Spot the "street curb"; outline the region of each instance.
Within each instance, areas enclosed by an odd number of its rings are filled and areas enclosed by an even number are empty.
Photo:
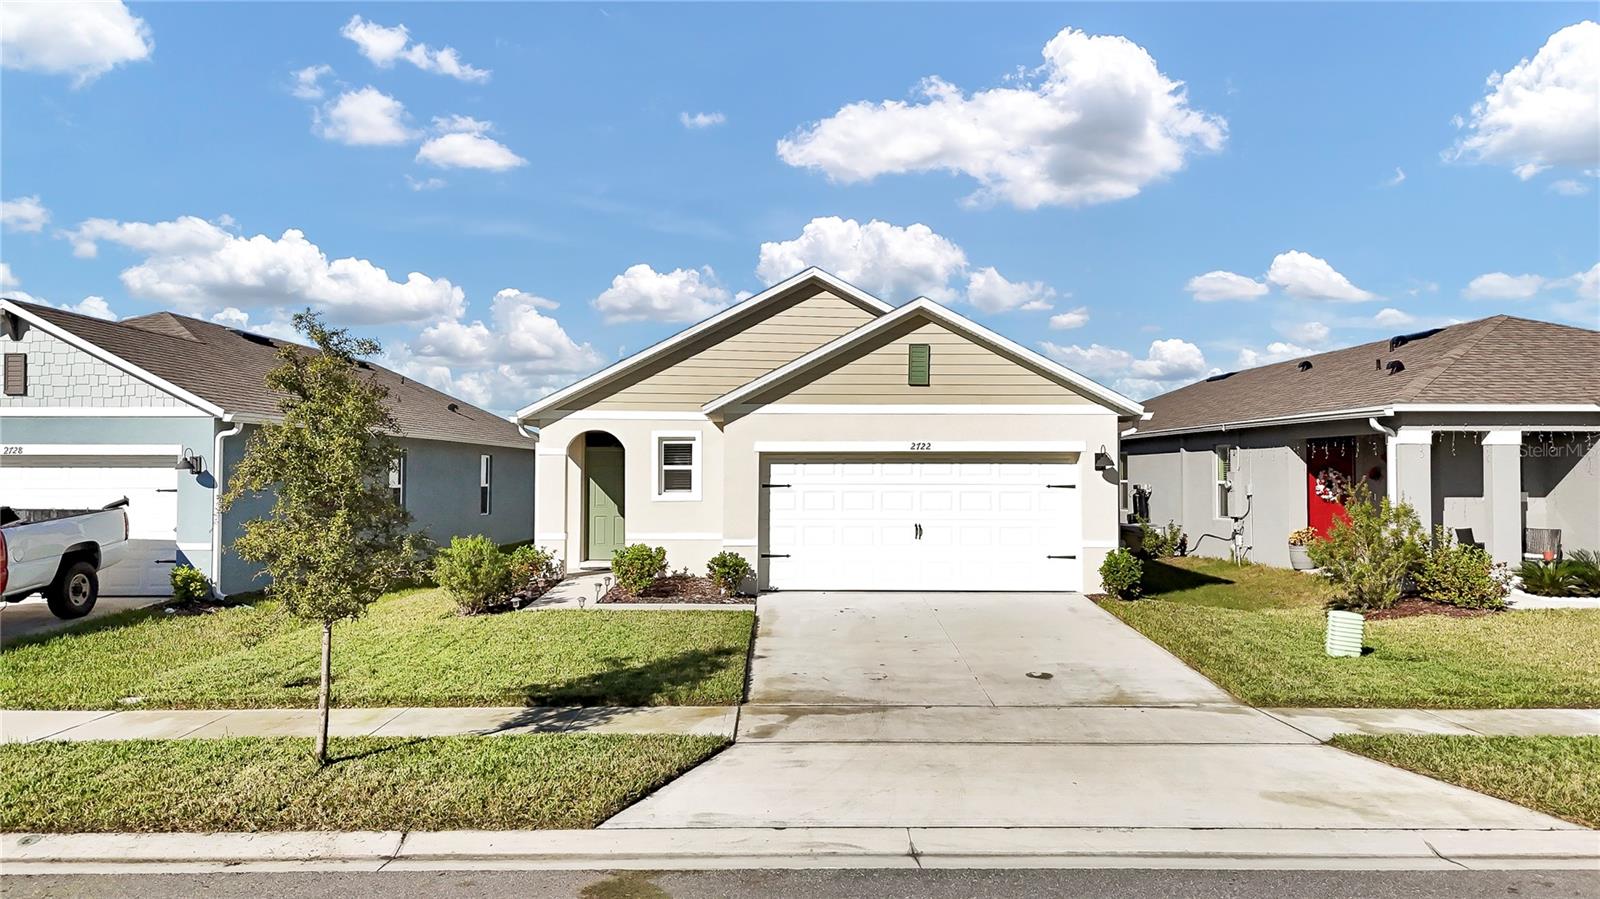
[[[1342,870],[1454,870],[1567,869],[1600,871],[1600,833],[1589,830],[1239,830],[1064,828],[785,828],[631,829],[564,831],[325,832],[178,834],[0,834],[3,874],[124,873],[320,870],[434,870],[828,868],[1106,868]]]

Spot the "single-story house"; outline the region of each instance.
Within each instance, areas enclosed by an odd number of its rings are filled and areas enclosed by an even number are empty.
[[[127,497],[134,556],[102,573],[104,595],[166,595],[173,564],[189,564],[205,573],[223,595],[261,589],[254,566],[220,549],[240,533],[243,522],[268,512],[271,498],[245,499],[222,513],[216,503],[253,430],[277,418],[279,395],[265,387],[264,377],[276,364],[280,341],[167,311],[111,322],[31,303],[0,299],[0,350],[4,355],[4,385],[0,406],[0,503],[20,509],[84,509]],[[389,476],[394,495],[415,517],[415,527],[444,542],[456,535],[484,534],[501,543],[531,540],[535,439],[513,423],[374,364],[366,366],[389,393],[404,453]]]
[[[560,548],[569,569],[606,566],[616,548],[636,541],[666,548],[669,566],[702,570],[708,558],[725,549],[751,560],[761,590],[1097,590],[1099,563],[1117,541],[1117,435],[1143,412],[1138,404],[926,298],[895,308],[822,270],[811,268],[521,410],[516,419],[540,430],[534,531],[539,544]]]
[[[1354,485],[1365,482],[1375,495],[1406,501],[1415,508],[1424,526],[1444,525],[1459,540],[1483,545],[1496,560],[1515,566],[1529,553],[1600,547],[1600,331],[1500,315],[1212,377],[1145,401],[1148,418],[1124,436],[1125,514],[1181,525],[1196,553],[1229,556],[1236,531],[1239,550],[1257,562],[1287,566],[1289,532],[1306,527],[1325,535]]]

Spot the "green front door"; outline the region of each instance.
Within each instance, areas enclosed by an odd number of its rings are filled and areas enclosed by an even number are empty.
[[[594,447],[586,448],[586,485],[587,561],[609,561],[614,552],[625,545],[624,511],[625,505],[624,451],[622,447]]]

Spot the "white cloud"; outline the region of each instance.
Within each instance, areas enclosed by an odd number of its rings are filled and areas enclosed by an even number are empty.
[[[708,266],[701,269],[675,269],[669,272],[657,272],[650,266],[642,263],[631,266],[614,278],[611,285],[594,300],[593,306],[602,313],[608,323],[638,320],[648,320],[674,322],[695,321],[705,318],[727,306],[732,298],[731,293],[717,281],[714,271]]]
[[[720,112],[700,112],[694,113],[680,112],[679,118],[683,127],[692,130],[698,130],[720,125],[726,123],[726,116]]]
[[[875,219],[863,225],[854,220],[832,216],[814,218],[803,227],[800,235],[792,240],[762,243],[756,273],[767,284],[775,283],[814,265],[879,296],[903,300],[922,295],[946,302],[957,296],[949,282],[967,271],[967,257],[960,247],[921,223],[903,227]]]
[[[1304,299],[1318,299],[1342,302],[1358,302],[1374,299],[1375,295],[1356,286],[1324,260],[1300,251],[1292,250],[1275,256],[1267,273],[1267,280],[1282,289],[1289,296]]]
[[[24,2],[9,0],[0,6],[0,61],[4,68],[73,76],[75,87],[81,87],[119,65],[149,58],[154,46],[147,23],[132,14],[120,0],[100,0],[96,2],[69,2],[62,0],[47,2]]]
[[[1081,306],[1071,310],[1051,316],[1049,323],[1049,327],[1054,330],[1069,330],[1084,326],[1089,321],[1089,315],[1087,307]]]
[[[1373,323],[1382,327],[1404,327],[1415,323],[1417,319],[1412,315],[1397,309],[1387,307],[1378,311],[1373,318]]]
[[[1397,166],[1394,170],[1394,175],[1384,181],[1384,186],[1389,187],[1395,187],[1403,183],[1408,179],[1403,169]]]
[[[12,290],[20,287],[21,283],[20,279],[15,276],[8,263],[0,262],[0,290]]]
[[[1552,35],[1531,60],[1525,58],[1503,75],[1495,72],[1487,80],[1488,94],[1472,107],[1470,119],[1460,122],[1468,131],[1446,155],[1511,166],[1518,177],[1526,180],[1554,166],[1592,168],[1600,164],[1600,24],[1586,21],[1563,28]]]
[[[1586,195],[1590,189],[1589,184],[1573,179],[1559,179],[1550,184],[1549,189],[1553,192],[1563,196],[1573,197]]]
[[[1022,282],[1013,282],[1006,279],[993,267],[985,267],[972,272],[968,279],[967,298],[972,305],[985,312],[1030,311],[1047,310],[1051,308],[1051,301],[1056,295],[1056,291],[1040,281]]]
[[[313,131],[320,137],[348,145],[379,146],[408,143],[416,138],[416,132],[407,125],[407,113],[402,102],[368,85],[358,90],[345,92],[315,111]]]
[[[210,316],[210,320],[223,326],[288,342],[306,343],[306,337],[295,329],[290,311],[282,308],[268,310],[266,320],[253,320],[249,313],[236,307],[230,306]]]
[[[1600,262],[1586,271],[1548,283],[1553,287],[1571,287],[1574,293],[1580,298],[1590,300],[1600,300]]]
[[[1276,341],[1268,344],[1264,350],[1260,351],[1247,347],[1239,351],[1237,367],[1241,369],[1252,368],[1316,354],[1314,350],[1288,342]]]
[[[1535,274],[1512,275],[1501,272],[1490,272],[1472,279],[1462,293],[1464,298],[1476,300],[1525,300],[1537,294],[1546,284],[1546,278]]]
[[[1197,301],[1206,302],[1225,300],[1251,300],[1259,298],[1269,292],[1269,287],[1249,277],[1226,271],[1217,270],[1193,277],[1186,283],[1186,289]]]
[[[961,172],[980,183],[968,203],[1007,202],[1024,210],[1046,205],[1086,205],[1132,197],[1147,185],[1181,170],[1192,151],[1221,149],[1226,137],[1226,121],[1190,107],[1182,83],[1166,77],[1146,50],[1123,36],[1092,35],[1066,27],[1043,47],[1044,65],[1027,75],[1041,80],[969,93],[937,77],[921,82],[918,101],[856,102],[778,142],[777,155],[789,165],[816,169],[841,182],[867,181],[884,174],[937,171]]]
[[[12,200],[0,201],[0,225],[7,230],[26,232],[40,232],[50,219],[50,213],[42,204],[38,195],[32,195],[17,198]]]
[[[418,179],[406,173],[404,177],[409,188],[415,192],[421,192],[435,190],[445,187],[447,183],[444,179],[433,177]]]
[[[1088,346],[1060,345],[1047,341],[1040,342],[1039,346],[1046,354],[1070,368],[1095,378],[1110,380],[1117,390],[1135,396],[1147,396],[1177,387],[1216,372],[1207,363],[1199,346],[1181,339],[1173,338],[1154,340],[1142,359],[1126,351],[1098,344]]]
[[[106,300],[101,296],[91,295],[86,297],[78,303],[73,305],[61,304],[60,308],[80,314],[111,321],[116,321],[118,317],[109,306]]]
[[[439,134],[425,142],[418,151],[416,160],[444,168],[466,168],[504,171],[524,165],[528,162],[502,144],[485,135],[493,129],[492,123],[458,115],[434,119],[435,130]]]
[[[463,291],[447,280],[413,272],[403,281],[392,280],[384,269],[363,258],[331,259],[297,229],[286,230],[277,240],[261,234],[246,238],[197,217],[184,217],[174,221],[149,223],[92,219],[67,234],[79,255],[94,255],[98,242],[112,242],[145,255],[143,261],[121,272],[121,281],[131,295],[192,310],[214,309],[220,306],[242,308],[320,306],[341,322],[368,324],[458,317],[464,305]]]
[[[1294,341],[1307,344],[1318,345],[1325,343],[1331,335],[1331,330],[1328,325],[1318,321],[1310,321],[1284,326],[1281,330]]]
[[[20,290],[20,280],[15,277],[6,263],[0,263],[0,290],[5,290],[5,298],[48,306],[83,315],[114,321],[118,318],[104,298],[96,295],[87,296],[77,304],[55,303]]]
[[[405,25],[383,26],[356,15],[341,30],[341,35],[355,43],[362,54],[380,68],[392,67],[397,60],[403,60],[424,71],[445,75],[463,81],[482,83],[490,79],[491,71],[464,64],[455,48],[447,46],[437,51],[426,44],[409,42],[409,32]]]
[[[323,98],[325,93],[321,83],[323,77],[332,73],[334,69],[325,64],[309,66],[298,70],[294,73],[294,83],[290,89],[293,96],[306,100],[319,100]]]

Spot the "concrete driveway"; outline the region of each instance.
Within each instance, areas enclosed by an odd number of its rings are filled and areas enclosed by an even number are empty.
[[[607,822],[604,827],[1113,827],[1144,828],[1570,828],[1564,821],[1343,752],[1233,699],[1172,656],[1077,594],[918,594],[784,593],[761,597],[749,703],[742,707],[735,746]]]
[[[129,597],[101,596],[88,616],[70,621],[59,619],[51,613],[43,597],[36,595],[20,602],[0,604],[0,645],[9,645],[25,636],[58,631],[78,623],[93,620],[127,610],[167,601],[171,597]]]

